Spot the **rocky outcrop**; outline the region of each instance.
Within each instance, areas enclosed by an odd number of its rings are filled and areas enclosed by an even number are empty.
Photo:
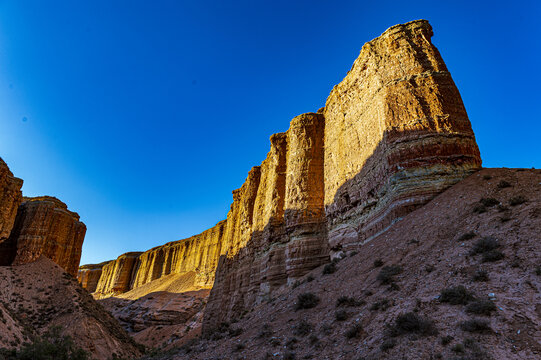
[[[85,288],[89,293],[95,292],[100,278],[102,273],[102,268],[110,262],[108,261],[97,264],[89,264],[80,266],[77,274],[77,279],[83,288]]]
[[[360,55],[344,80],[333,89],[323,109],[316,114],[306,114],[294,119],[287,133],[271,136],[271,150],[261,166],[252,170],[243,186],[233,194],[234,202],[228,215],[224,246],[229,250],[220,260],[205,315],[204,329],[210,329],[221,321],[236,317],[270,295],[273,289],[292,281],[337,253],[363,244],[384,231],[401,218],[482,166],[480,156],[471,126],[459,93],[438,51],[431,42],[432,30],[427,21],[422,20],[392,27],[376,39],[364,45]]]
[[[44,256],[52,260],[74,276],[76,276],[81,254],[82,246],[87,227],[80,221],[77,213],[69,211],[64,203],[54,197],[44,196],[32,198],[24,198],[18,209],[15,223],[8,241],[16,246],[16,252],[13,253],[14,257],[11,265],[18,265],[36,261],[40,256]]]
[[[16,178],[10,170],[5,162],[0,157],[0,265],[5,265],[10,264],[13,260],[13,255],[17,246],[8,240],[12,228],[14,223],[18,208],[22,200],[22,194],[21,189],[23,182],[21,179]]]
[[[432,29],[427,21],[421,20],[391,27],[376,39],[364,45],[358,58],[343,81],[332,90],[325,107],[325,200],[330,247],[337,252],[344,246],[362,244],[386,229],[395,221],[480,167],[481,159],[471,126],[459,93],[436,47],[431,43]]]
[[[130,252],[121,255],[115,260],[107,262],[102,268],[101,274],[95,290],[95,297],[100,298],[110,296],[129,291],[134,269],[134,267],[141,252]]]

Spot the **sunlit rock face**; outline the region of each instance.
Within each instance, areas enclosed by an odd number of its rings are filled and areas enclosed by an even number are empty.
[[[37,260],[40,256],[44,256],[52,260],[73,276],[77,275],[86,228],[84,224],[79,221],[79,215],[68,210],[66,204],[53,197],[43,196],[44,197],[25,198],[18,208],[15,222],[9,239],[16,247],[16,253],[11,265],[26,264]]]
[[[287,133],[271,136],[271,150],[263,164],[250,172],[244,185],[234,193],[234,202],[228,215],[225,242],[227,254],[220,259],[204,319],[204,330],[210,329],[218,323],[238,316],[281,286],[328,260],[331,255],[363,244],[442,191],[481,167],[481,159],[472,129],[459,93],[438,51],[431,42],[432,29],[427,21],[422,20],[392,27],[379,37],[363,46],[361,53],[342,82],[334,87],[323,109],[317,114],[304,114],[294,119]]]
[[[95,292],[100,278],[102,273],[102,270],[105,265],[109,263],[109,261],[98,264],[91,264],[80,266],[77,275],[77,279],[83,288],[87,289],[89,293]]]
[[[269,297],[274,289],[293,282],[310,270],[329,260],[324,209],[324,116],[319,113],[307,113],[294,118],[287,132],[271,136],[271,149],[261,166],[252,168],[244,185],[233,193],[234,200],[227,218],[227,229],[224,241],[228,251],[220,260],[216,274],[216,278],[205,314],[205,323],[211,324],[234,316]]]
[[[8,240],[10,234],[14,223],[18,208],[22,200],[22,194],[21,189],[23,182],[21,179],[16,178],[10,170],[5,162],[0,158],[0,265],[7,265],[11,263],[16,253],[16,245]]]
[[[481,159],[472,128],[460,95],[438,51],[431,42],[432,29],[427,21],[421,20],[391,27],[379,37],[365,44],[345,79],[332,90],[325,107],[325,200],[330,246],[336,252],[347,246],[361,244],[386,229],[395,221],[432,198],[438,193],[460,180],[481,166]]]
[[[87,266],[81,266],[80,271],[81,275],[79,281],[88,291],[93,292],[96,298],[103,298],[120,294],[139,287],[170,274],[181,274],[196,273],[192,281],[186,285],[186,290],[205,289],[211,288],[214,281],[214,275],[222,249],[226,221],[221,221],[212,228],[190,238],[168,243],[143,252],[135,252],[124,254],[103,266],[96,287],[92,289],[92,282],[85,283],[84,273],[88,272]]]

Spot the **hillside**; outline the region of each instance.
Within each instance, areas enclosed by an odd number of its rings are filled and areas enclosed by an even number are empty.
[[[141,355],[140,347],[125,332],[114,318],[97,303],[93,299],[88,292],[81,287],[73,277],[48,258],[42,257],[36,261],[28,264],[13,266],[0,266],[0,339],[1,347],[10,348],[19,347],[22,343],[30,341],[34,335],[41,335],[48,330],[57,326],[61,327],[62,334],[69,335],[74,339],[75,344],[89,352],[92,358],[100,360],[110,359],[114,355],[120,357],[133,358]]]
[[[539,359],[541,352],[541,182],[541,170],[513,169],[483,169],[450,188],[425,205],[406,216],[385,233],[358,248],[336,263],[334,273],[328,264],[313,270],[302,279],[240,317],[215,329],[204,339],[194,341],[161,359],[482,359]],[[320,301],[312,308],[296,310],[301,294],[312,294]],[[310,295],[305,295],[304,305],[310,305]],[[453,306],[448,301],[462,303]],[[453,287],[464,286],[465,291]],[[472,254],[477,246],[478,254]]]

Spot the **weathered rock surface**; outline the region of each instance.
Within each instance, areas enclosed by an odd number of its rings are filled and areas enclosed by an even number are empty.
[[[141,252],[130,252],[120,255],[117,259],[107,262],[102,268],[100,277],[95,290],[95,297],[98,298],[115,295],[129,291],[134,269],[137,259]]]
[[[23,182],[21,179],[16,178],[10,170],[5,162],[0,157],[0,265],[5,265],[10,264],[13,259],[12,258],[16,245],[8,241],[9,236],[14,223],[18,208],[22,200],[22,194],[21,189]]]
[[[427,21],[422,20],[392,27],[376,39],[364,45],[360,55],[344,80],[333,89],[324,108],[316,114],[305,114],[293,120],[287,133],[272,135],[271,150],[260,168],[253,168],[241,189],[234,192],[234,202],[228,215],[225,245],[228,249],[227,256],[221,257],[205,314],[204,329],[210,329],[221,321],[236,317],[270,295],[273,290],[297,278],[328,259],[328,255],[361,245],[386,230],[394,223],[450,186],[481,167],[481,159],[471,126],[459,93],[438,51],[431,42],[432,30]]]
[[[61,327],[61,334],[71,336],[76,344],[89,352],[92,359],[101,360],[110,360],[115,354],[117,358],[134,359],[142,355],[139,347],[112,316],[78,285],[74,278],[48,258],[42,256],[34,262],[17,266],[0,266],[0,318],[6,321],[0,321],[0,348],[16,348],[26,341],[30,341],[34,336],[42,334],[53,327]]]
[[[390,28],[376,39],[364,45],[360,55],[343,81],[332,90],[325,107],[316,113],[303,114],[293,119],[288,131],[270,136],[271,147],[266,159],[250,171],[244,184],[233,192],[233,201],[226,220],[199,235],[149,250],[139,256],[130,271],[126,270],[121,287],[113,286],[110,278],[118,277],[110,264],[111,271],[104,269],[95,293],[101,297],[140,287],[169,275],[193,272],[200,278],[193,282],[204,289],[213,286],[205,314],[205,328],[209,329],[221,321],[233,318],[266,299],[270,299],[275,290],[293,282],[337,253],[358,247],[387,230],[391,225],[447,188],[481,167],[481,159],[472,129],[459,93],[438,51],[431,42],[432,30],[427,21],[419,20]]]
[[[12,265],[24,264],[35,261],[42,255],[52,260],[74,276],[76,276],[81,254],[82,246],[87,227],[80,221],[77,213],[69,211],[64,203],[54,197],[44,196],[32,198],[24,198],[17,211],[16,219],[10,236],[7,241],[14,245],[16,251],[11,253],[13,258]]]
[[[77,274],[77,278],[83,288],[85,288],[88,292],[92,293],[96,291],[97,286],[102,273],[102,268],[110,262],[108,261],[97,264],[89,264],[80,266]]]

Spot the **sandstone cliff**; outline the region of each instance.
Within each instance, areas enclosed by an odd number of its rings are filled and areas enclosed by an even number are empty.
[[[74,276],[76,276],[81,255],[82,245],[86,231],[86,226],[80,221],[77,213],[69,211],[64,203],[53,197],[46,196],[33,198],[25,198],[18,209],[15,223],[8,241],[16,245],[16,250],[12,264],[17,265],[36,261],[40,256],[44,256],[52,260]]]
[[[210,328],[217,323],[237,316],[265,299],[270,299],[274,290],[294,282],[309,271],[344,251],[357,247],[382,233],[408,213],[424,204],[442,191],[481,167],[481,159],[472,129],[459,93],[438,51],[431,42],[432,30],[427,21],[421,20],[391,27],[376,39],[364,45],[359,57],[343,81],[332,90],[325,107],[316,113],[303,114],[292,120],[288,132],[271,135],[269,153],[261,165],[251,169],[244,184],[233,192],[233,201],[226,220],[200,235],[154,248],[138,256],[130,265],[116,268],[113,262],[105,266],[94,295],[103,297],[137,288],[168,275],[196,272],[193,289],[213,286],[205,316],[205,327]],[[113,286],[116,278],[122,278],[122,286]]]
[[[225,245],[228,249],[227,255],[221,258],[205,314],[204,329],[209,330],[221,321],[236,317],[271,295],[272,290],[292,281],[328,259],[328,256],[362,244],[380,234],[405,215],[481,167],[480,154],[460,95],[438,51],[431,42],[432,30],[427,21],[421,20],[391,27],[376,39],[364,45],[360,55],[344,80],[333,89],[324,108],[317,114],[305,114],[293,120],[287,133],[272,135],[271,150],[260,168],[253,168],[241,189],[234,193],[234,202],[228,215]]]
[[[77,274],[77,279],[83,288],[87,289],[87,291],[91,293],[96,291],[97,286],[102,273],[102,268],[110,262],[108,261],[97,264],[89,264],[80,266]]]
[[[14,223],[18,208],[22,200],[22,194],[21,189],[23,182],[21,179],[16,178],[10,170],[5,162],[0,157],[0,265],[6,265],[11,263],[13,259],[12,256],[16,245],[8,241],[9,236]]]

